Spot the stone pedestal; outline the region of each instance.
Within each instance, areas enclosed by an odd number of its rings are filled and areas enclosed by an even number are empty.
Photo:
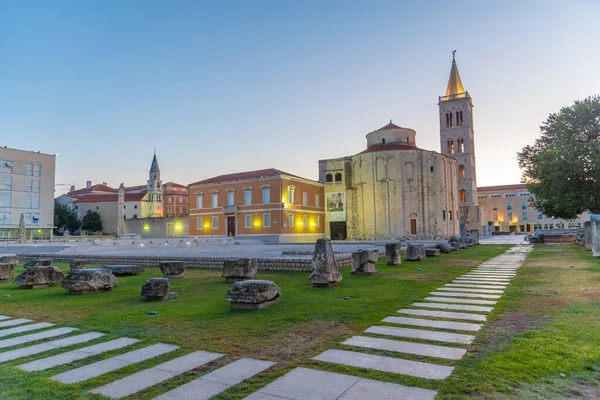
[[[424,245],[413,245],[409,244],[407,249],[407,253],[406,260],[411,261],[420,261],[424,259],[426,255]]]
[[[255,279],[258,269],[258,264],[256,258],[241,258],[239,259],[225,260],[224,263],[222,277],[226,278],[226,282],[234,282]]]
[[[169,298],[177,297],[179,294],[170,292],[170,283],[168,278],[164,277],[160,278],[149,278],[142,287],[141,292],[141,296],[147,301],[160,301],[165,300]]]
[[[0,263],[0,283],[5,283],[14,278],[15,271],[16,267],[16,264],[8,263]]]
[[[52,266],[53,259],[35,259],[31,260],[24,264],[23,268],[27,269],[38,266]]]
[[[136,275],[139,273],[144,272],[144,267],[137,265],[108,265],[103,268],[109,269],[115,276],[131,276]]]
[[[352,270],[351,274],[356,275],[360,275],[369,276],[379,272],[374,268],[378,258],[378,250],[359,250],[352,253]]]
[[[313,271],[308,278],[313,282],[313,287],[331,287],[337,285],[335,284],[343,279],[339,271],[332,248],[330,239],[322,238],[317,240],[314,253],[312,260],[312,265]]]
[[[401,247],[399,243],[386,243],[385,248],[386,251],[387,265],[401,265]]]
[[[83,269],[71,271],[61,282],[62,287],[72,293],[83,294],[87,294],[107,291],[118,285],[117,280],[113,273],[109,269],[103,268],[96,269]]]
[[[71,260],[70,263],[70,271],[82,269],[85,269],[86,267],[86,261],[84,260]]]
[[[279,304],[280,289],[273,281],[261,280],[247,280],[234,283],[229,290],[226,296],[226,301],[231,302],[231,309],[236,309],[255,310]]]
[[[184,265],[183,261],[166,261],[164,262],[160,262],[159,266],[161,271],[165,276],[166,278],[173,279],[182,278],[184,275]]]
[[[440,254],[440,250],[436,248],[427,248],[426,247],[425,252],[426,257],[434,257],[439,255]]]
[[[16,284],[21,285],[21,288],[27,289],[48,287],[53,284],[62,280],[65,275],[61,270],[53,266],[32,266],[17,277],[14,282]]]
[[[592,250],[592,225],[591,221],[586,221],[584,224],[584,248],[589,251]]]
[[[600,214],[593,214],[590,215],[592,243],[592,248],[593,256],[600,259]]]

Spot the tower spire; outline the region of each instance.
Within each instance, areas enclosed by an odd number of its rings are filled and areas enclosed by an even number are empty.
[[[453,51],[453,60],[447,88],[446,92],[446,96],[456,95],[457,94],[464,93],[465,91],[460,77],[455,59],[456,50]]]

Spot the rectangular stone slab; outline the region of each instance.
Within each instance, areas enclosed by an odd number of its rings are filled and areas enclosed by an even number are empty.
[[[366,329],[365,332],[369,333],[392,336],[399,337],[410,338],[460,344],[471,344],[475,337],[471,335],[432,331],[428,330],[394,327],[382,326],[373,326]]]
[[[199,378],[165,393],[152,400],[179,400],[184,399],[207,400],[237,384],[276,364],[272,362],[247,358],[243,358],[200,377]]]
[[[3,328],[11,326],[20,325],[26,323],[32,322],[32,320],[26,319],[11,319],[13,320],[9,320],[2,322],[0,322],[0,328]]]
[[[507,274],[487,273],[469,273],[462,276],[469,277],[476,277],[493,278],[497,278],[512,279],[517,274]]]
[[[70,333],[79,329],[75,328],[58,328],[54,329],[36,333],[12,338],[8,339],[0,340],[0,348],[10,347],[19,345],[44,339],[64,335]]]
[[[480,294],[485,294],[501,296],[505,292],[502,290],[484,289],[456,287],[441,287],[436,289],[436,291],[451,292],[455,293],[458,292],[465,294],[469,293]]]
[[[362,353],[342,350],[328,350],[313,358],[313,360],[370,369],[416,377],[427,379],[442,380],[450,376],[454,368],[449,366],[443,366],[427,363]]]
[[[71,336],[66,338],[22,348],[6,352],[0,353],[0,363],[10,361],[56,349],[90,341],[106,335],[98,332],[89,332],[81,335]]]
[[[493,307],[474,306],[466,305],[453,304],[435,303],[430,303],[418,302],[411,305],[417,307],[436,308],[450,310],[470,311],[479,312],[491,312],[493,309]]]
[[[90,390],[90,392],[103,395],[112,399],[120,399],[147,388],[153,386],[193,369],[217,359],[223,357],[224,354],[201,351],[197,351],[138,372],[97,388]]]
[[[465,313],[452,312],[436,311],[429,310],[407,309],[402,309],[397,312],[399,313],[420,316],[437,317],[441,318],[454,319],[468,320],[477,321],[486,321],[487,319],[485,315]]]
[[[12,318],[12,317],[4,315],[0,315],[0,321],[2,320],[6,320]]]
[[[469,284],[454,284],[450,283],[452,284],[446,284],[443,286],[451,288],[453,291],[455,288],[468,289],[477,289],[479,290],[484,289],[488,289],[495,290],[499,292],[503,292],[503,290],[507,287],[506,285],[502,286],[493,285],[477,284],[467,283]]]
[[[424,299],[425,300],[434,302],[467,304],[482,305],[496,305],[498,301],[489,300],[471,299],[451,297],[439,297],[431,296]]]
[[[353,376],[304,368],[296,368],[253,394],[245,398],[245,400],[277,400],[281,399],[290,400],[395,400],[433,400],[437,393],[435,391],[366,379]]]
[[[80,382],[103,375],[118,369],[150,359],[175,350],[180,346],[158,343],[104,360],[68,371],[62,373],[51,377],[51,379],[67,384]]]
[[[430,294],[435,296],[450,297],[462,297],[466,298],[485,299],[499,299],[503,296],[496,294],[489,294],[471,293],[467,293],[455,291],[451,291],[446,292],[442,291],[443,292],[430,292]]]
[[[3,337],[19,333],[42,329],[49,327],[54,326],[54,324],[45,322],[38,323],[32,324],[11,328],[3,329],[0,330],[0,337]]]
[[[495,285],[499,286],[506,287],[508,283],[493,282],[487,281],[479,281],[481,280],[473,281],[457,279],[452,281],[454,283],[472,284],[491,285]]]
[[[67,352],[53,356],[23,364],[18,366],[21,370],[28,371],[40,371],[69,363],[109,351],[122,348],[129,345],[139,342],[141,340],[128,338],[120,338],[114,340]]]
[[[484,325],[471,323],[455,322],[432,320],[416,318],[402,317],[391,317],[387,317],[382,320],[383,322],[399,324],[413,326],[428,327],[433,328],[454,330],[473,331],[479,331]]]
[[[341,343],[345,345],[361,347],[389,351],[433,357],[454,360],[461,359],[466,352],[465,349],[434,345],[408,342],[401,341],[360,336],[354,336]]]
[[[477,281],[481,281],[500,282],[509,283],[511,279],[491,278],[473,277],[463,276],[465,275],[456,278],[462,280],[467,280],[471,281],[472,280]]]

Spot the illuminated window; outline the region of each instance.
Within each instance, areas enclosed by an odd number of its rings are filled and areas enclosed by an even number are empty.
[[[218,216],[213,216],[212,219],[212,229],[218,229]]]
[[[203,217],[198,217],[197,220],[197,228],[198,230],[202,230],[204,229],[203,222]]]
[[[460,193],[460,201],[461,203],[465,203],[467,201],[467,197],[466,192],[464,189],[461,189],[459,193]]]
[[[303,217],[303,227],[308,227],[308,215],[304,214]]]
[[[263,213],[263,225],[265,228],[269,228],[271,226],[270,215],[269,213],[265,213],[264,215]]]
[[[294,227],[294,214],[290,214],[289,217],[289,227]]]
[[[466,178],[465,177],[465,169],[464,165],[460,165],[458,170],[459,174],[459,178],[462,179]]]
[[[250,214],[246,214],[245,217],[245,228],[252,228],[252,215]]]

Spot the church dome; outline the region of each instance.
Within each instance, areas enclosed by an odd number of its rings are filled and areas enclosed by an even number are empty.
[[[392,123],[390,119],[390,123],[381,128],[366,135],[367,141],[367,148],[384,145],[391,144],[405,145],[416,146],[416,139],[415,141],[416,132],[411,129],[398,126]]]

